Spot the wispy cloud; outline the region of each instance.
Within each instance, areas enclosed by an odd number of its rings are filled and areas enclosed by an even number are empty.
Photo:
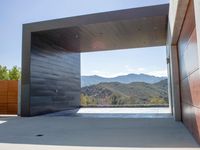
[[[114,77],[122,75],[126,75],[128,73],[122,72],[116,72],[118,73],[113,72],[98,70],[94,70],[92,71],[87,73],[81,74],[83,75],[87,75],[88,76],[92,75],[96,75],[104,77]]]
[[[167,76],[167,69],[163,70],[157,70],[146,73],[146,74],[160,77],[165,76]]]
[[[104,77],[114,77],[124,75],[130,74],[132,73],[137,74],[144,73],[145,69],[140,67],[138,68],[133,68],[127,65],[125,66],[124,67],[121,72],[108,71],[102,70],[93,70],[89,72],[85,73],[82,73],[82,75],[96,75]]]
[[[145,68],[139,67],[137,68],[131,67],[128,65],[123,66],[125,67],[126,72],[130,73],[134,73],[137,74],[141,73],[145,71]]]
[[[165,70],[157,70],[149,71],[149,72],[144,68],[131,68],[128,66],[126,66],[124,71],[120,72],[105,71],[103,70],[93,70],[89,72],[85,73],[82,73],[82,75],[86,75],[88,76],[92,75],[96,75],[104,77],[114,77],[123,75],[132,74],[130,73],[138,74],[142,74],[140,73],[156,76],[158,77],[167,76],[167,72],[166,68]]]

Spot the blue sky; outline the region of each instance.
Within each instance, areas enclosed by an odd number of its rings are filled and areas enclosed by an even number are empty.
[[[0,64],[8,66],[10,68],[15,65],[21,67],[21,56],[22,34],[22,24],[27,23],[66,17],[94,13],[123,9],[145,6],[159,4],[168,3],[168,0],[0,0],[0,34],[1,32],[0,41]],[[82,60],[84,61],[82,65],[82,73],[86,74],[90,74],[96,70],[102,71],[103,72],[111,71],[111,68],[107,68],[106,70],[102,70],[101,65],[96,65],[100,68],[93,68],[91,63],[90,65],[83,60],[88,60],[92,59],[91,56],[109,56],[112,62],[115,62],[115,64],[118,64],[115,60],[121,55],[120,51],[119,51],[112,54],[117,57],[110,57],[113,56],[109,52],[105,53],[96,53],[86,54],[82,55]],[[120,65],[125,66],[129,65],[133,70],[149,64],[145,60],[143,64],[141,60],[140,61],[141,65],[132,64],[136,61],[134,61],[128,64],[120,64],[119,62],[119,70],[113,70],[113,74],[120,74]],[[137,50],[132,51],[124,51],[123,54],[129,56],[137,52]],[[159,59],[160,57],[165,51],[161,54],[158,54],[157,48],[155,51],[157,51],[152,59]],[[160,62],[155,69],[160,70],[164,69]],[[151,51],[153,52],[155,48],[149,48],[145,51]],[[124,60],[129,60],[125,57],[123,57]]]
[[[126,75],[132,73],[140,74],[141,73],[157,76],[167,76],[166,55],[166,48],[167,47],[164,46],[160,47],[143,48],[131,49],[127,49],[111,51],[97,52],[82,53],[81,56],[81,74],[84,75],[97,75],[105,77],[113,77],[121,75]]]

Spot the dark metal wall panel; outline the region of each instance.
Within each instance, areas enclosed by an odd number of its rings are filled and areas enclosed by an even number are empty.
[[[70,108],[79,107],[80,101],[80,53],[71,52],[57,46],[51,42],[45,40],[38,37],[32,36],[31,52],[30,81],[30,111],[31,115],[35,115],[58,111],[65,110]]]
[[[30,115],[30,82],[30,53],[31,45],[30,47],[31,39],[31,35],[29,29],[24,24],[23,28],[23,32],[22,37],[23,35],[22,42],[23,40],[22,47],[22,69],[21,86],[21,92],[20,107],[20,114],[18,115],[25,117]]]

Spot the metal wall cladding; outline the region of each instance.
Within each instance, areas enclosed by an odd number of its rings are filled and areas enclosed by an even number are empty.
[[[188,9],[183,26],[180,37],[178,42],[179,58],[180,75],[181,89],[181,98],[182,114],[182,118],[185,125],[200,144],[200,89],[200,77],[199,62],[197,42],[197,38],[195,24],[195,20],[194,7],[193,0],[191,0]]]
[[[51,42],[40,38],[34,37],[32,39],[31,53],[30,76],[30,115],[35,115],[48,113],[53,112],[60,111],[76,107],[79,107],[80,103],[80,53],[73,52],[69,51],[57,46]]]

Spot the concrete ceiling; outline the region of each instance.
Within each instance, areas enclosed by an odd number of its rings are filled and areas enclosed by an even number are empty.
[[[167,30],[168,18],[168,4],[164,4],[166,5],[161,5],[130,9],[89,15],[67,18],[57,20],[28,24],[29,29],[33,29],[32,36],[47,39],[55,44],[62,47],[67,50],[71,51],[84,52],[97,51],[119,49],[134,48],[156,46],[166,45]]]

